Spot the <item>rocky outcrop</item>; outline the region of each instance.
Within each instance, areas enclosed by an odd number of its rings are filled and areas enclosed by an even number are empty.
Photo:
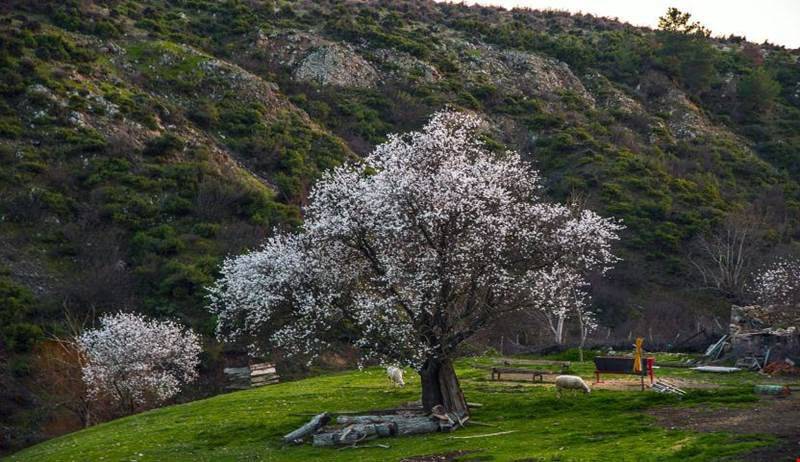
[[[609,81],[606,77],[597,72],[593,72],[586,75],[583,80],[587,88],[591,92],[599,107],[607,110],[614,111],[627,116],[632,116],[636,115],[647,116],[647,112],[638,100],[632,97]]]
[[[372,64],[362,56],[349,44],[331,41],[311,32],[292,31],[283,33],[275,33],[268,35],[258,30],[253,44],[255,48],[265,51],[265,55],[279,66],[289,68],[295,80],[325,86],[364,88],[374,87],[380,79],[379,73]]]
[[[434,66],[407,53],[392,49],[379,49],[374,51],[372,57],[376,63],[380,63],[381,71],[389,77],[409,81],[416,81],[428,83],[436,82],[441,79],[441,74]]]
[[[378,80],[378,74],[372,66],[363,58],[348,47],[337,44],[326,44],[312,50],[300,61],[294,72],[294,77],[299,81],[313,82],[320,85],[361,88],[369,88],[374,86]]]
[[[536,96],[548,100],[556,100],[566,93],[572,93],[589,105],[595,105],[594,98],[586,89],[581,81],[566,64],[560,61],[531,52],[503,49],[479,43],[477,44],[460,40],[452,40],[445,46],[458,51],[461,71],[467,80],[492,84],[507,93],[523,96]]]
[[[673,137],[677,140],[686,141],[701,137],[720,135],[721,130],[708,120],[704,113],[671,81],[665,75],[655,72],[651,72],[644,75],[636,88],[637,92],[642,99],[646,101],[651,112],[662,115],[666,125]]]

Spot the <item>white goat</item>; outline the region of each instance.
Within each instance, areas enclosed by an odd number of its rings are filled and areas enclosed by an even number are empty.
[[[390,366],[386,368],[386,372],[389,379],[395,386],[404,387],[405,384],[403,375],[404,373],[402,369],[395,366]]]
[[[556,377],[555,382],[557,396],[561,396],[563,390],[581,390],[586,393],[591,393],[590,387],[585,383],[581,377],[570,375],[560,375]]]

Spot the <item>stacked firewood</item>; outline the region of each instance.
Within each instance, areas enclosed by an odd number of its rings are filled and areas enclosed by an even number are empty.
[[[279,382],[279,377],[273,364],[267,363],[260,363],[242,367],[232,367],[224,369],[227,390],[242,390],[265,385],[274,384]]]

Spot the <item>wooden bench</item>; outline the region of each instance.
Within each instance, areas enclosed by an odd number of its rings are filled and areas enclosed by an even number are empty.
[[[492,380],[500,380],[502,374],[509,374],[526,375],[530,374],[533,382],[543,382],[543,374],[550,374],[553,372],[540,370],[534,370],[521,368],[503,367],[492,367]]]
[[[596,379],[595,384],[602,383],[600,373],[611,374],[618,374],[635,375],[640,376],[641,382],[641,389],[645,390],[644,378],[649,375],[650,381],[652,386],[654,379],[653,366],[654,362],[654,358],[650,357],[641,357],[641,371],[637,374],[633,369],[634,358],[630,357],[614,356],[599,356],[594,358]]]

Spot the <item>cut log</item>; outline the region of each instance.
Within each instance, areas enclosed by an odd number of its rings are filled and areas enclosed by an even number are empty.
[[[399,420],[395,422],[397,426],[397,434],[402,436],[407,435],[431,433],[436,432],[440,430],[440,423],[427,417],[412,417],[404,420]]]
[[[341,415],[337,417],[336,422],[343,425],[358,424],[381,423],[390,422],[394,422],[405,419],[409,419],[411,417],[398,415],[358,415],[354,416],[346,415]]]
[[[306,436],[314,433],[317,431],[329,422],[331,418],[328,413],[323,413],[315,416],[307,423],[296,430],[284,436],[282,441],[285,443],[294,443],[299,441]]]
[[[368,424],[393,423],[396,425],[397,435],[406,435],[430,433],[440,431],[441,425],[439,421],[426,416],[415,416],[409,417],[394,415],[378,415],[374,416],[339,416],[336,423],[345,425],[352,424]]]
[[[360,442],[376,438],[392,436],[397,433],[397,426],[392,422],[372,424],[353,424],[341,430],[332,432],[315,434],[313,437],[313,446],[320,447],[342,445],[353,445]]]

